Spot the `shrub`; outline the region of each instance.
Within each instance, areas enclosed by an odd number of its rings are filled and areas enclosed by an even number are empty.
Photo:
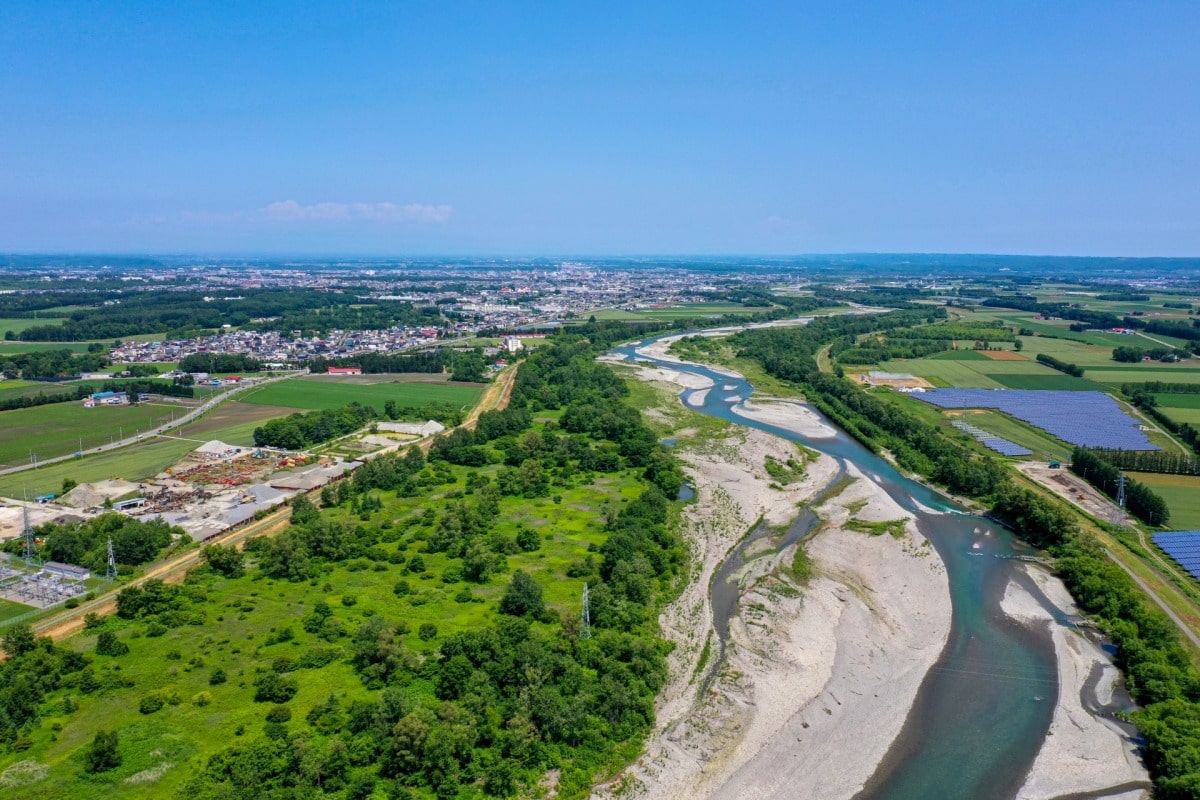
[[[109,631],[105,631],[100,634],[97,640],[95,652],[99,655],[115,656],[121,656],[129,653],[129,646],[119,640],[113,632]]]
[[[282,676],[274,672],[267,672],[260,676],[255,683],[254,702],[286,703],[294,697],[298,690],[298,685],[294,678]]]
[[[119,749],[119,738],[115,731],[100,730],[96,733],[85,754],[85,768],[87,772],[94,773],[104,772],[120,766],[122,759]]]
[[[224,669],[217,667],[211,672],[209,679],[209,684],[214,686],[222,684],[227,681],[227,675]]]
[[[266,714],[266,721],[272,723],[285,723],[291,720],[292,716],[291,710],[285,705],[276,705]]]
[[[143,696],[139,704],[139,711],[143,714],[151,714],[157,712],[165,705],[165,701],[160,695],[154,694]]]
[[[420,624],[418,631],[419,638],[424,641],[429,641],[437,637],[438,629],[436,624],[428,622]]]

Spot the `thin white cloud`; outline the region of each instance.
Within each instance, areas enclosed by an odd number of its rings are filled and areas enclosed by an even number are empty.
[[[389,202],[375,203],[338,203],[326,202],[303,205],[294,200],[286,200],[272,203],[260,209],[261,216],[276,221],[333,221],[337,222],[356,221],[443,223],[448,221],[453,212],[452,206],[414,203],[401,205]]]

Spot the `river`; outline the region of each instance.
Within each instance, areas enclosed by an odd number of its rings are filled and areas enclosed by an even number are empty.
[[[999,607],[1009,580],[1018,581],[1052,613],[1060,615],[1013,558],[1032,552],[1008,530],[990,520],[969,513],[944,495],[903,475],[887,462],[841,432],[834,438],[807,440],[780,428],[736,415],[732,409],[751,395],[754,387],[743,378],[695,364],[658,360],[634,352],[662,336],[614,349],[628,359],[702,376],[715,382],[698,406],[687,407],[734,423],[755,427],[825,453],[845,464],[850,461],[901,506],[914,514],[921,533],[930,540],[946,566],[952,602],[952,626],[943,652],[924,680],[902,730],[879,768],[854,800],[999,800],[1013,797],[1020,788],[1047,734],[1057,698],[1058,682],[1053,644],[1047,629],[1029,627],[1012,620]],[[714,624],[720,636],[727,635],[729,617],[736,612],[737,592],[721,577],[731,572],[723,567],[713,585]],[[811,522],[800,520],[798,534],[806,532]],[[685,390],[684,401],[698,390]],[[741,558],[740,549],[730,559]]]

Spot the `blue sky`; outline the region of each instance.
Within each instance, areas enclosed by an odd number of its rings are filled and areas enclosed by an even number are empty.
[[[607,2],[503,3],[0,2],[0,251],[370,254],[776,254],[860,251],[1156,255],[1200,255],[1200,3],[639,3]]]

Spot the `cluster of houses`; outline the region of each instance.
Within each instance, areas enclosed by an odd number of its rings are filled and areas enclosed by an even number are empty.
[[[428,344],[438,338],[438,329],[433,327],[395,327],[383,330],[332,330],[327,335],[306,337],[296,330],[286,334],[276,331],[231,331],[212,336],[183,340],[144,342],[128,342],[110,351],[110,357],[115,363],[153,363],[176,362],[194,353],[246,355],[263,362],[270,368],[281,368],[318,357],[339,358],[369,353],[386,353]]]

